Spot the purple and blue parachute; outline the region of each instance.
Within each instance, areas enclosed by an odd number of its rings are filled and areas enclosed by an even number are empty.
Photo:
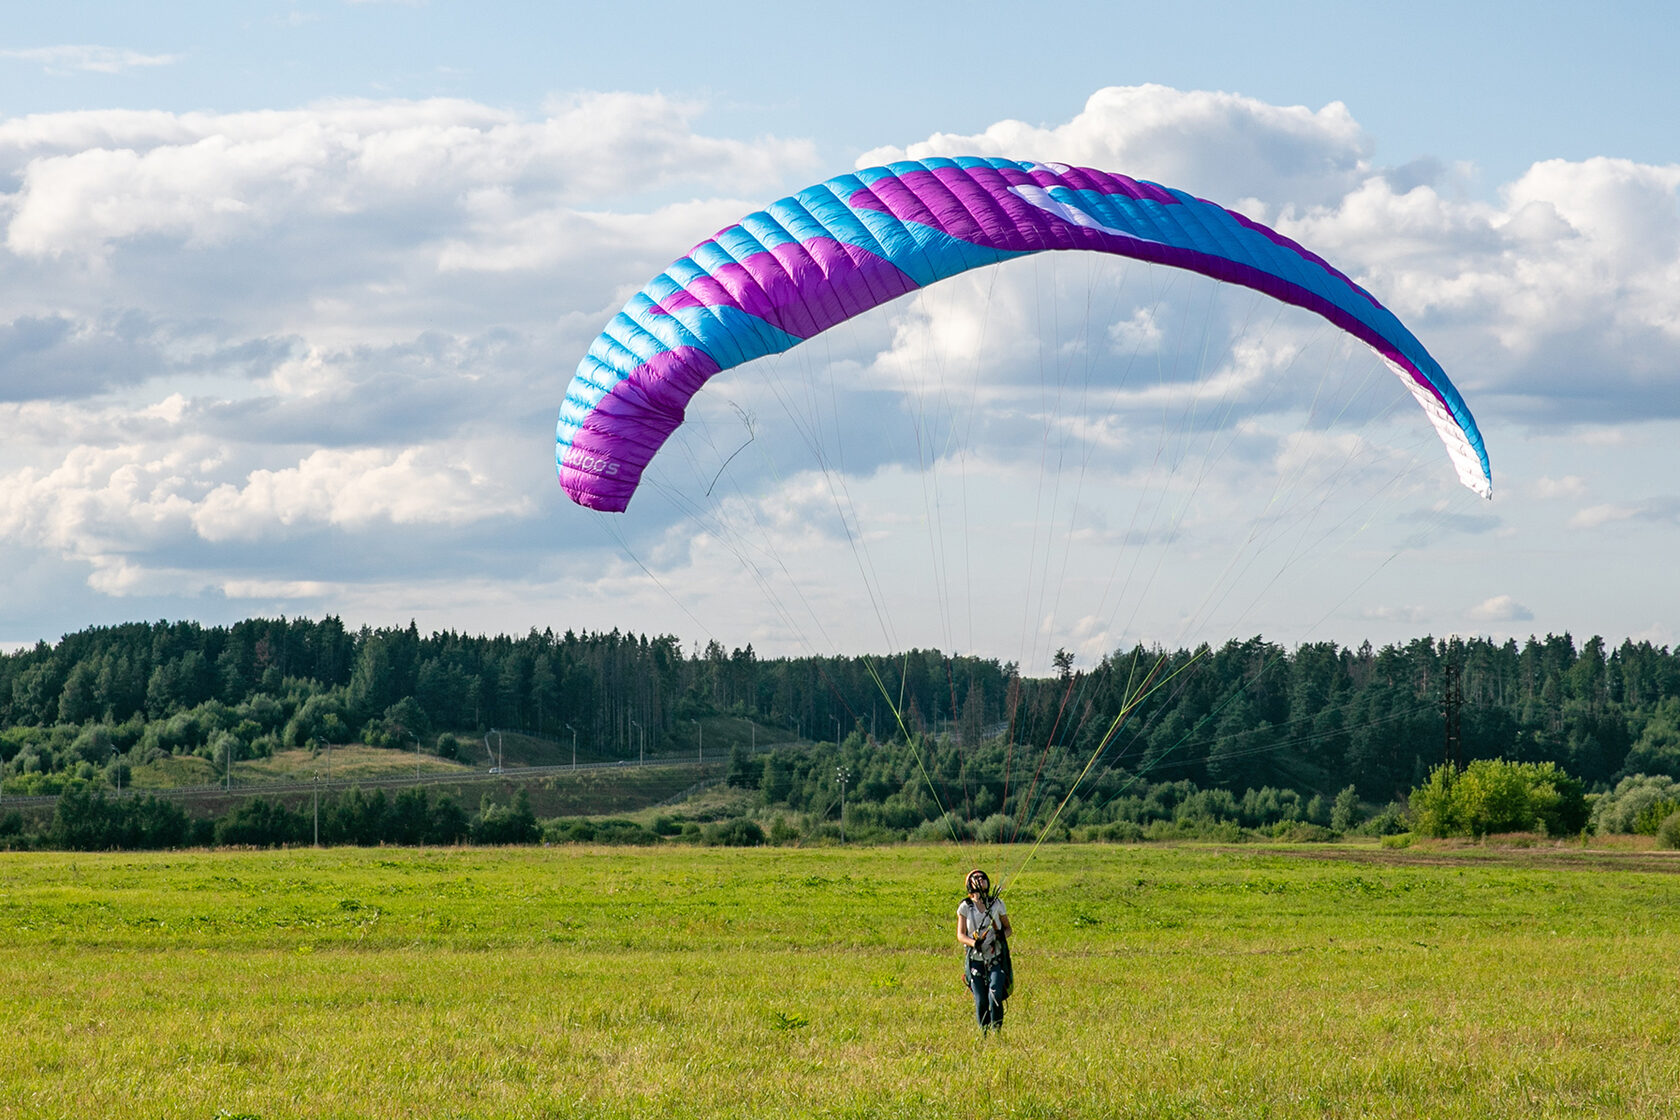
[[[1490,498],[1491,473],[1481,434],[1460,395],[1417,338],[1370,294],[1312,252],[1255,221],[1177,190],[1093,169],[986,158],[902,161],[831,178],[752,214],[701,243],[649,282],[611,321],[581,360],[558,417],[557,458],[560,483],[576,503],[609,513],[625,510],[649,461],[683,420],[687,402],[714,374],[756,358],[785,351],[830,327],[916,289],[974,268],[1046,250],[1091,250],[1192,270],[1312,311],[1371,347],[1405,383],[1441,437],[1463,485]]]

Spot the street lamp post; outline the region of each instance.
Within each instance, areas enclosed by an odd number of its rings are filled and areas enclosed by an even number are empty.
[[[318,771],[313,776],[313,846],[319,849],[319,805],[320,775]]]
[[[564,725],[572,734],[572,769],[577,769],[577,731],[570,723]]]
[[[696,723],[698,739],[698,761],[703,764],[704,755],[703,754],[703,726],[697,718],[694,722]]]
[[[639,767],[645,764],[645,732],[638,721],[631,720],[631,725],[637,731],[638,753],[638,765]]]

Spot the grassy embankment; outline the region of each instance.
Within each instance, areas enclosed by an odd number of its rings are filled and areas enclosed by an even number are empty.
[[[1011,868],[1025,853],[927,847],[865,850],[369,850],[0,856],[0,973],[10,1042],[0,1050],[0,1113],[9,1116],[887,1116],[1432,1117],[1671,1116],[1680,1114],[1680,860],[1656,854],[1543,848],[1521,851],[1059,846],[1042,850],[1009,889],[1020,983],[1003,1037],[977,1037],[952,938],[956,884],[971,863]]]

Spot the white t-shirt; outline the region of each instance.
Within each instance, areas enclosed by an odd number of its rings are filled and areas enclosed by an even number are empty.
[[[977,937],[986,930],[1001,927],[1003,918],[1007,912],[1004,902],[1000,899],[994,899],[987,908],[983,909],[975,905],[971,898],[966,897],[959,903],[958,915],[965,919],[970,936]],[[996,958],[999,952],[999,941],[994,937],[985,941],[981,951],[981,958],[989,963]]]

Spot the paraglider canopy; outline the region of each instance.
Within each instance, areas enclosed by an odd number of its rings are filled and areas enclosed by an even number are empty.
[[[1419,340],[1369,293],[1321,258],[1276,231],[1221,206],[1153,183],[1083,167],[977,157],[898,162],[831,178],[747,216],[696,246],[645,285],[610,322],[580,362],[558,416],[557,461],[560,483],[576,503],[605,512],[625,511],[649,462],[684,419],[687,402],[714,374],[750,360],[790,349],[835,325],[909,292],[971,269],[1049,250],[1089,250],[1191,270],[1309,310],[1371,348],[1410,390],[1440,437],[1462,484],[1491,498],[1491,469],[1480,432],[1459,393]]]

